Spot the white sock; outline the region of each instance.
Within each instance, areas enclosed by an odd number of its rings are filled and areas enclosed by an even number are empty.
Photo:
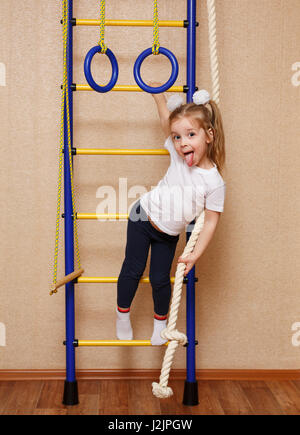
[[[161,337],[161,333],[167,326],[167,319],[165,320],[158,320],[154,318],[154,325],[153,334],[151,338],[151,341],[152,345],[157,346],[165,344],[168,341]]]
[[[117,315],[116,326],[116,333],[118,340],[132,340],[133,338],[133,333],[131,325],[130,316],[130,312],[126,313],[121,313],[117,308],[116,310]]]

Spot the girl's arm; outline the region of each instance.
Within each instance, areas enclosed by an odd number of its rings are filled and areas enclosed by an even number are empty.
[[[166,98],[164,94],[151,94],[154,99],[157,106],[159,116],[162,128],[164,132],[166,138],[170,137],[169,118],[170,113],[167,107],[167,102]],[[151,82],[151,87],[156,87],[160,86],[160,84],[155,82]]]
[[[193,267],[197,261],[204,252],[209,244],[215,232],[220,216],[220,212],[213,211],[205,209],[205,220],[203,228],[199,236],[193,251],[192,253],[184,257],[180,257],[178,260],[178,263],[186,263],[186,268],[184,273],[185,277],[190,271]]]

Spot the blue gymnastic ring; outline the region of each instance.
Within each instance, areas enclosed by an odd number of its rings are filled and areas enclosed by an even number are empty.
[[[170,60],[172,67],[172,71],[171,75],[169,79],[165,84],[160,87],[150,87],[142,80],[140,71],[142,63],[147,57],[153,54],[152,48],[147,49],[140,54],[135,63],[134,68],[134,74],[135,80],[139,87],[146,92],[154,94],[162,93],[169,89],[175,82],[178,76],[179,71],[179,67],[178,62],[174,54],[166,48],[160,47],[159,49],[159,53],[164,55]]]
[[[111,50],[107,49],[106,53],[105,53],[108,57],[111,63],[112,69],[112,76],[110,82],[105,86],[101,86],[96,83],[93,78],[91,72],[91,63],[96,53],[101,53],[101,48],[99,45],[92,48],[88,53],[85,59],[84,66],[84,71],[86,79],[89,85],[96,91],[101,93],[105,93],[111,90],[115,85],[118,79],[119,70],[118,65],[116,58]]]

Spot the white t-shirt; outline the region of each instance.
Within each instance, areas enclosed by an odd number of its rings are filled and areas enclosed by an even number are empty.
[[[179,156],[174,146],[171,136],[166,139],[164,146],[170,153],[171,161],[167,173],[154,189],[142,195],[140,199],[140,204],[147,214],[157,227],[167,234],[175,236],[179,235],[205,208],[223,213],[225,196],[226,185],[215,164],[213,168],[209,169],[205,169],[195,166],[189,167],[183,158]]]

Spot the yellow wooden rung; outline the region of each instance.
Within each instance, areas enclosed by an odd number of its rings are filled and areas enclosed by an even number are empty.
[[[118,281],[118,277],[79,277],[77,281],[77,283],[82,283],[80,284],[87,283],[117,283]],[[140,280],[140,283],[150,283],[150,281],[149,277],[145,277]],[[175,281],[175,277],[171,277],[171,283],[174,283]]]
[[[144,92],[139,86],[135,85],[116,85],[115,87],[110,90],[116,92],[120,91],[133,92]],[[94,89],[89,86],[90,85],[80,84],[76,84],[76,91],[94,91]],[[167,92],[184,92],[184,87],[182,86],[172,86],[171,88],[166,91]]]
[[[106,346],[111,347],[113,346],[118,347],[145,347],[152,346],[151,341],[149,340],[78,340],[78,347],[102,347]],[[168,342],[164,344],[164,346],[168,346]]]
[[[105,26],[128,26],[153,27],[153,20],[105,20]],[[184,21],[176,20],[165,20],[163,21],[159,21],[159,27],[184,27],[185,25]],[[82,19],[76,19],[76,26],[100,26],[100,20]]]
[[[76,217],[78,220],[89,220],[87,219],[96,220],[128,220],[129,216],[128,214],[104,214],[86,213],[78,213],[77,212]]]
[[[164,149],[80,149],[76,148],[76,154],[79,155],[169,155],[169,151]]]

